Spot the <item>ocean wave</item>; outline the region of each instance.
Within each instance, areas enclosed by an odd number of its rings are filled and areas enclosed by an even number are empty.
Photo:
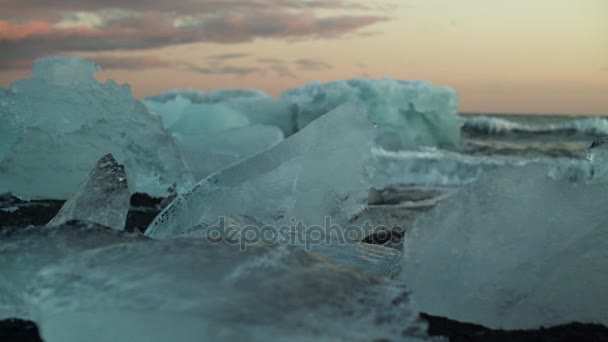
[[[548,124],[539,124],[535,125],[519,123],[500,118],[480,116],[479,117],[465,118],[461,128],[468,133],[480,135],[539,134],[560,134],[569,135],[604,136],[608,135],[608,119],[603,117],[599,117],[575,119],[558,123]]]
[[[384,188],[396,186],[438,186],[459,187],[474,182],[484,173],[505,166],[523,166],[531,164],[536,164],[546,168],[548,177],[555,179],[559,179],[575,181],[586,181],[592,178],[593,168],[589,160],[572,158],[525,158],[514,156],[481,156],[471,155],[431,148],[412,151],[389,151],[379,148],[374,148],[372,152],[374,160],[373,181],[376,188]]]

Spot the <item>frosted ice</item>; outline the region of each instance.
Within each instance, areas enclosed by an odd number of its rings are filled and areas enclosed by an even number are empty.
[[[427,82],[419,81],[404,81],[389,79],[376,80],[354,79],[323,84],[316,82],[285,92],[281,97],[294,102],[297,106],[297,128],[301,129],[317,118],[344,103],[351,101],[360,101],[367,105],[372,121],[377,123],[381,132],[378,142],[384,149],[394,150],[415,148],[421,145],[431,146],[458,145],[460,137],[460,120],[458,116],[458,96],[452,89],[435,86]]]
[[[72,220],[77,220],[91,222],[118,230],[124,230],[130,203],[130,193],[128,187],[126,174],[123,166],[118,164],[110,153],[100,159],[87,177],[68,201],[63,206],[59,212],[47,225],[52,226],[60,225]]]
[[[368,171],[371,145],[376,132],[363,106],[350,103],[342,106],[316,120],[304,129],[267,151],[226,169],[203,180],[189,192],[179,197],[157,217],[146,232],[149,237],[164,238],[183,233],[187,229],[203,223],[214,223],[221,216],[246,215],[252,216],[269,225],[289,224],[292,217],[302,221],[305,226],[324,225],[326,217],[332,217],[334,223],[344,227],[360,208],[366,204],[368,191],[371,183]]]
[[[28,285],[36,273],[43,267],[57,262],[67,256],[76,256],[81,251],[92,249],[117,243],[143,241],[142,235],[115,231],[92,223],[71,221],[67,223],[52,227],[3,228],[0,232],[0,295],[0,319],[16,317],[25,318],[32,318],[32,311],[25,293]]]
[[[417,320],[417,313],[402,285],[345,267],[297,249],[284,246],[251,246],[245,251],[240,251],[238,246],[201,240],[170,239],[162,242],[153,241],[136,244],[122,244],[84,252],[64,259],[41,270],[32,282],[28,297],[36,311],[42,337],[48,342],[95,341],[170,341],[179,342],[208,340],[213,341],[267,341],[271,340],[322,341],[361,341],[384,340],[416,341],[425,339],[424,325]]]
[[[130,88],[126,85],[120,86],[111,81],[101,84],[96,81],[92,73],[99,68],[94,63],[74,58],[54,57],[42,59],[36,62],[32,78],[13,83],[7,91],[0,92],[0,130],[5,130],[8,125],[15,134],[11,137],[2,137],[0,147],[0,187],[26,198],[68,198],[86,176],[99,156],[110,153],[121,163],[125,165],[133,189],[159,196],[167,194],[167,188],[176,183],[181,190],[192,186],[192,179],[173,141],[163,130],[160,120],[149,112],[142,104],[132,98]]]
[[[255,125],[253,126],[231,129],[219,132],[210,132],[199,134],[184,135],[180,134],[174,135],[174,140],[179,147],[195,179],[200,180],[224,168],[262,152],[281,142],[284,138],[283,132],[278,127],[261,125]]]
[[[608,323],[608,273],[604,272],[608,264],[608,213],[604,207],[608,184],[589,184],[552,180],[546,176],[546,170],[536,165],[518,168],[507,168],[496,171],[441,203],[416,223],[405,238],[402,279],[407,283],[422,311],[462,321],[473,322],[494,328],[523,329],[557,325],[571,322]]]

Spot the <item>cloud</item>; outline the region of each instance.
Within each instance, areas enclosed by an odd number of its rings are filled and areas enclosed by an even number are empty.
[[[260,63],[267,64],[285,64],[285,61],[281,60],[283,59],[273,58],[258,58],[256,61]]]
[[[71,52],[103,52],[117,50],[143,50],[196,42],[210,42],[228,44],[253,41],[258,38],[272,38],[276,39],[305,38],[312,39],[337,37],[384,20],[383,17],[359,15],[339,15],[331,17],[317,17],[313,11],[306,10],[297,12],[264,11],[247,14],[209,15],[200,18],[183,27],[177,27],[173,16],[157,13],[128,16],[113,13],[114,17],[99,18],[88,16],[78,16],[71,22],[61,20],[57,22],[34,20],[18,23],[0,19],[0,68],[6,68],[18,60],[30,59],[53,54]]]
[[[137,70],[153,68],[169,68],[184,65],[184,62],[177,62],[164,59],[154,56],[119,57],[117,56],[99,56],[92,59],[103,68],[101,69],[114,69]]]
[[[368,9],[372,8],[365,1],[345,0],[177,0],[171,1],[159,0],[31,0],[1,0],[2,11],[4,15],[11,15],[21,17],[25,14],[48,15],[53,13],[64,12],[115,10],[116,9],[144,12],[148,11],[167,12],[183,14],[222,12],[245,12],[267,10],[329,9],[349,10],[356,9]]]
[[[250,56],[250,54],[242,53],[228,53],[224,54],[220,54],[212,55],[207,57],[207,60],[214,61],[223,61],[237,59],[248,57]]]
[[[334,67],[329,64],[323,61],[315,59],[305,58],[301,58],[303,59],[299,59],[294,62],[298,67],[299,69],[304,70],[316,71],[317,70],[326,70],[331,69]]]

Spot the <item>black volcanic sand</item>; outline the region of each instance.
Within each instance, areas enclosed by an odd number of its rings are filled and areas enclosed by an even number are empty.
[[[40,200],[26,201],[7,195],[0,195],[0,230],[4,227],[23,227],[31,225],[45,225],[58,213],[65,201],[61,200]],[[131,196],[131,205],[128,214],[125,229],[129,231],[139,230],[143,233],[147,227],[162,209],[162,206],[167,202],[162,198],[155,198],[151,197],[146,194],[137,193]]]
[[[478,325],[467,323],[463,323],[448,319],[424,314],[420,317],[429,323],[428,333],[432,336],[447,336],[452,342],[479,341],[515,342],[562,342],[577,341],[608,342],[608,327],[602,325],[575,323],[549,328],[543,328],[536,330],[518,330],[514,331],[494,330]],[[52,219],[60,209],[64,202],[59,200],[48,200],[24,201],[14,197],[0,195],[0,230],[4,227],[25,227],[31,225],[44,225]],[[137,230],[144,232],[146,228],[167,203],[165,199],[151,197],[145,194],[134,194],[131,198],[131,206],[127,217],[126,230],[131,231]],[[42,342],[37,326],[33,322],[15,319],[0,320],[0,342]],[[367,243],[380,243],[372,239]]]

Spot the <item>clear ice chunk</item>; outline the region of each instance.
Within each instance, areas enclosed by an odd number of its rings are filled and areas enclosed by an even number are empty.
[[[5,126],[10,126],[17,136],[2,136],[0,147],[0,187],[24,198],[42,198],[67,199],[76,189],[100,156],[110,153],[126,168],[133,191],[145,192],[155,196],[163,196],[168,193],[167,189],[175,184],[181,191],[193,186],[193,180],[177,148],[169,135],[163,129],[160,119],[151,113],[138,101],[133,98],[128,84],[120,86],[111,81],[99,84],[92,75],[98,68],[94,63],[74,58],[52,57],[38,60],[35,65],[32,78],[13,83],[7,91],[0,92],[0,131],[6,130]]]
[[[608,274],[605,270],[608,266],[608,215],[605,204],[608,185],[579,183],[549,179],[544,168],[537,165],[517,168],[504,168],[482,177],[482,179],[440,203],[425,216],[418,220],[412,230],[407,233],[404,244],[403,270],[400,277],[412,291],[421,311],[461,321],[471,322],[497,329],[529,329],[576,322],[608,324]]]
[[[49,222],[48,226],[60,225],[72,220],[92,222],[117,230],[124,230],[130,203],[130,193],[127,182],[127,176],[122,165],[118,164],[110,153],[100,159],[87,177],[68,201],[63,206],[57,215]]]
[[[52,227],[4,228],[0,230],[0,279],[0,319],[15,318],[31,319],[34,311],[28,302],[26,290],[32,279],[41,268],[57,262],[67,256],[76,256],[79,252],[113,244],[129,242],[137,242],[145,240],[141,234],[133,234],[117,231],[89,222],[70,221],[64,224]]]
[[[367,197],[371,182],[369,161],[372,142],[376,132],[363,105],[348,103],[314,121],[303,130],[265,152],[255,156],[204,179],[189,192],[179,197],[160,214],[146,231],[146,235],[155,238],[166,238],[181,234],[186,230],[199,224],[216,222],[220,216],[246,215],[255,217],[265,224],[277,226],[301,220],[305,226],[324,225],[328,216],[338,226],[345,227],[362,206],[367,205]]]
[[[29,303],[37,309],[36,321],[39,325],[42,337],[48,342],[66,342],[88,340],[93,336],[95,341],[155,341],[191,342],[204,340],[215,341],[267,341],[271,340],[322,341],[346,340],[351,341],[389,340],[412,341],[425,340],[424,325],[418,320],[416,311],[405,288],[400,284],[340,265],[289,246],[252,245],[241,251],[238,246],[201,240],[170,239],[134,244],[127,243],[88,251],[68,257],[41,270],[33,280],[28,292]]]
[[[255,125],[246,127],[230,129],[219,132],[211,132],[199,134],[185,135],[178,134],[174,135],[174,140],[179,147],[195,179],[199,181],[218,171],[250,157],[265,151],[284,140],[284,134],[277,126]]]

